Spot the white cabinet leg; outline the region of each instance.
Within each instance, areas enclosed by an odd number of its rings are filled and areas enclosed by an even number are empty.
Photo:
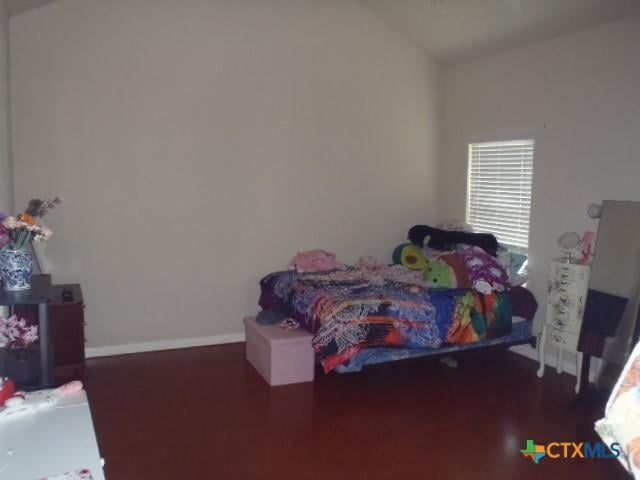
[[[544,374],[545,366],[545,353],[546,331],[546,326],[543,325],[542,333],[539,338],[538,346],[539,360],[540,364],[537,372],[537,376],[541,379]]]
[[[563,372],[563,361],[564,351],[561,349],[558,350],[557,369],[557,373],[560,374]]]
[[[580,382],[582,370],[582,365],[583,353],[581,352],[577,352],[576,355],[576,362],[577,360],[576,370],[577,374],[576,379],[575,393],[578,394],[580,393]]]

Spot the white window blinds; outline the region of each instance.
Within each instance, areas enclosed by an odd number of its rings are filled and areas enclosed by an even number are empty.
[[[475,143],[469,144],[469,156],[467,210],[467,222],[471,224],[477,232],[493,233],[500,242],[512,247],[528,249],[533,158],[534,154],[534,140],[516,140],[514,141]]]

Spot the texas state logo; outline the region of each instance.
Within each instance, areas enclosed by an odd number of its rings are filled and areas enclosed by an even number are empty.
[[[523,457],[531,459],[535,464],[539,464],[540,460],[545,457],[552,459],[606,459],[617,458],[620,454],[620,446],[617,442],[609,445],[602,442],[551,442],[547,444],[537,444],[532,440],[528,438],[524,449],[520,451]]]
[[[533,440],[529,439],[526,441],[526,445],[525,449],[521,450],[522,455],[526,458],[530,458],[537,465],[542,457],[543,458],[546,454],[546,450],[544,445],[539,445],[535,444]]]

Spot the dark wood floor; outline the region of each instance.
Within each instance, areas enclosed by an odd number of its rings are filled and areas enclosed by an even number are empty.
[[[573,378],[548,369],[543,381],[535,376],[536,363],[507,351],[472,352],[460,357],[460,367],[452,370],[433,360],[384,366],[356,374],[344,375],[318,373],[315,383],[270,388],[244,359],[244,343],[89,360],[86,383],[101,451],[106,460],[106,472],[108,480],[255,479],[535,479],[628,479],[617,460],[552,460],[545,457],[538,466],[518,453],[529,437],[539,443],[555,441],[596,441],[592,423],[601,413],[600,409],[565,411],[565,405],[572,396]]]

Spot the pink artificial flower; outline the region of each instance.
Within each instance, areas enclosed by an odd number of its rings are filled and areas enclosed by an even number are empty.
[[[22,318],[19,319],[16,315],[12,315],[11,317],[7,318],[0,317],[0,334],[7,342],[10,348],[25,348],[38,341],[38,330],[37,326],[27,326],[26,320]]]

